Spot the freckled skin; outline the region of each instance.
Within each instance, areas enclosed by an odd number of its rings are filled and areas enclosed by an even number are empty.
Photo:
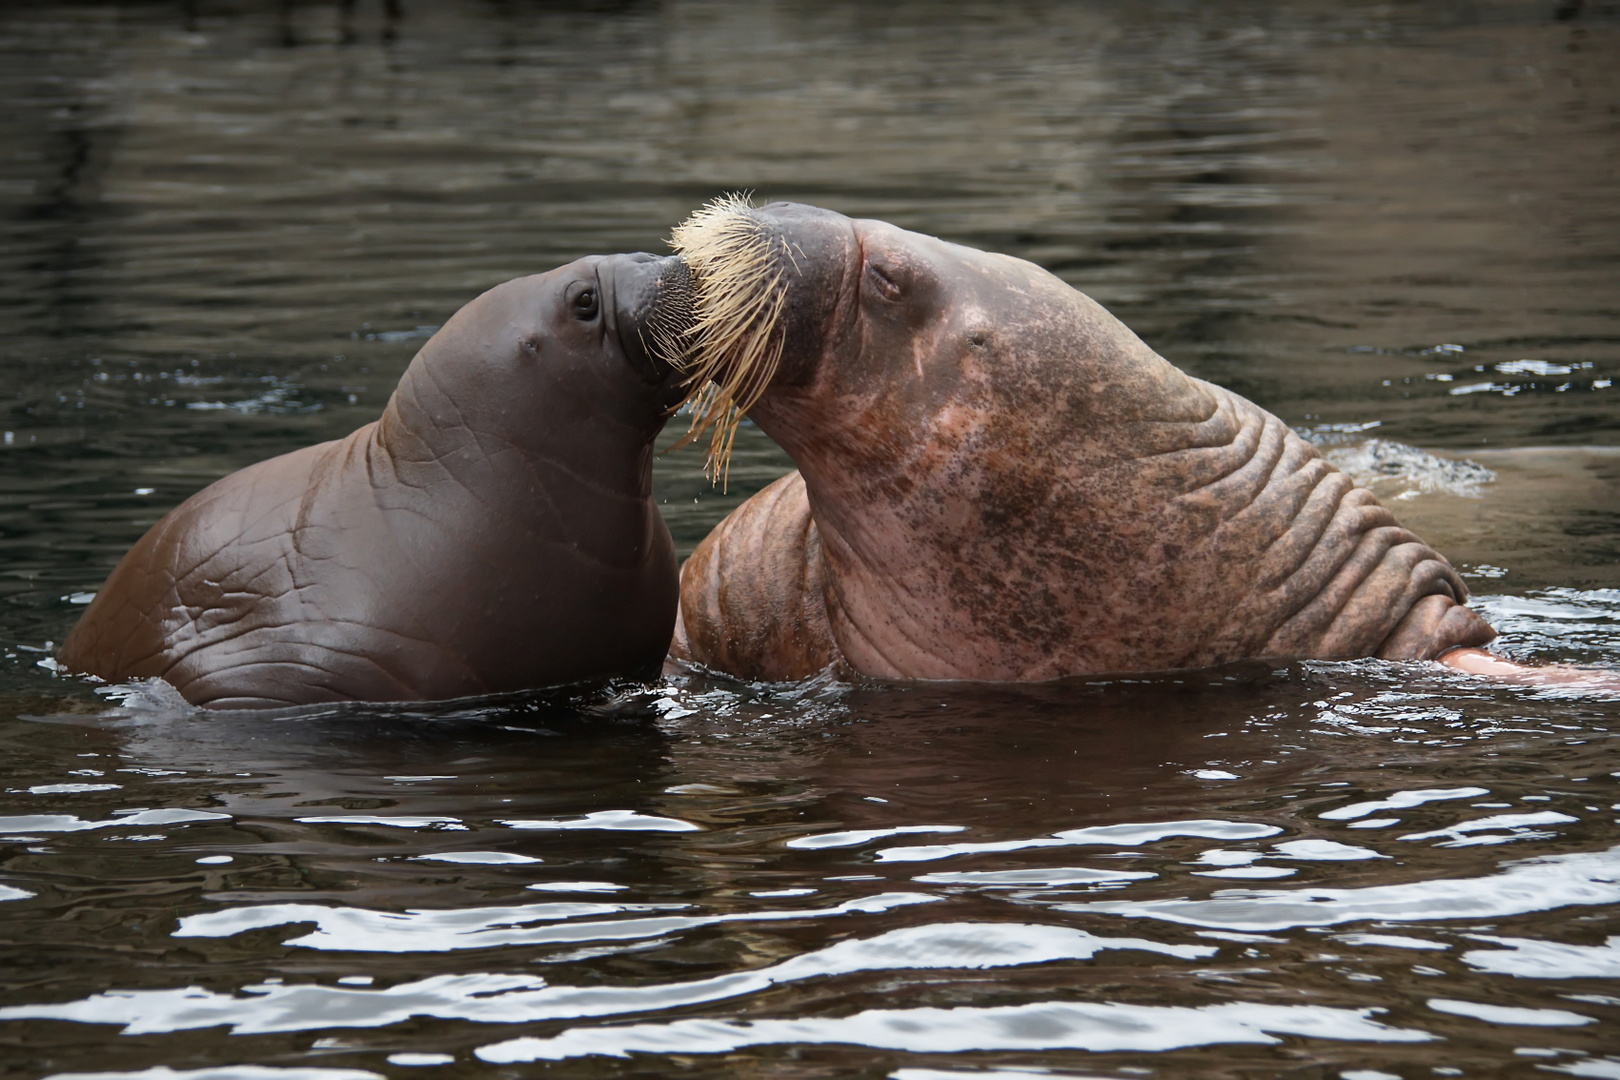
[[[1095,302],[1028,262],[800,205],[774,204],[759,212],[799,255],[789,284],[786,348],[780,372],[749,416],[789,453],[800,470],[757,495],[720,524],[682,568],[682,607],[671,655],[749,678],[799,679],[826,666],[886,678],[1017,680],[1202,666],[1248,657],[1431,658],[1453,647],[1484,645],[1495,632],[1464,604],[1468,591],[1449,564],[1281,422],[1249,401],[1173,368]]]
[[[677,604],[677,571],[670,535],[650,496],[653,442],[678,394],[671,370],[649,359],[640,343],[641,326],[667,260],[645,255],[586,259],[551,272],[502,284],[467,304],[425,345],[403,376],[381,419],[343,438],[262,462],[215,482],[164,517],[124,556],[68,638],[58,658],[69,669],[109,680],[163,677],[195,705],[252,708],[347,700],[428,700],[516,690],[589,679],[655,674],[667,648]]]

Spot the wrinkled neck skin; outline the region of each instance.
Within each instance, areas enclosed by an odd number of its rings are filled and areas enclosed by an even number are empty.
[[[418,514],[423,505],[443,511],[458,531],[467,529],[467,516],[523,526],[509,535],[537,535],[595,553],[618,566],[648,558],[647,535],[662,523],[650,496],[654,440],[662,428],[671,387],[633,369],[618,342],[612,274],[605,266],[599,276],[603,316],[596,349],[560,339],[519,288],[497,287],[463,308],[411,363],[371,433],[366,451],[370,470],[434,497],[403,512]]]
[[[857,670],[880,677],[1031,679],[1110,667],[1108,656],[1083,656],[1092,646],[1065,637],[1077,630],[1074,610],[1107,607],[1117,580],[1167,499],[1200,483],[1194,475],[1159,469],[1145,491],[1139,482],[1141,461],[1230,441],[1237,426],[1223,393],[1176,370],[1094,302],[1031,263],[907,233],[880,222],[854,221],[846,229],[836,297],[819,333],[791,335],[782,374],[749,415],[791,455],[804,477],[826,569],[829,619],[840,650]]]

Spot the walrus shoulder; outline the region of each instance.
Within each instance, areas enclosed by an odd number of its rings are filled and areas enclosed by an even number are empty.
[[[340,613],[326,609],[330,599],[311,585],[311,565],[334,560],[330,542],[319,539],[325,528],[322,502],[355,466],[353,448],[364,444],[370,425],[345,439],[309,447],[249,466],[216,482],[169,513],[121,561],[64,644],[59,662],[109,681],[157,676],[173,684],[192,703],[218,707],[266,707],[345,697],[330,687],[346,679],[371,697],[400,696],[401,683],[341,646],[354,636],[351,626],[331,624]],[[301,697],[282,696],[295,687],[305,687]]]
[[[827,616],[820,542],[801,475],[794,471],[754,495],[716,527],[685,562],[681,570],[680,609],[670,656],[748,679],[786,681],[808,677],[840,659]]]

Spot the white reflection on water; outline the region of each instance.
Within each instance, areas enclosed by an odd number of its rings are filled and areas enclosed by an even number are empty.
[[[1311,861],[1355,861],[1388,857],[1366,848],[1322,839],[1302,839],[1273,845],[1273,850],[1278,854],[1266,857]]]
[[[679,910],[689,905],[564,902],[459,909],[394,912],[299,903],[244,906],[180,918],[174,937],[227,937],[255,929],[314,922],[316,931],[284,943],[316,949],[405,953],[602,940],[633,940],[722,923],[814,918],[853,913],[872,913],[942,899],[924,892],[882,893],[845,902],[832,908],[738,912],[717,915],[665,916],[572,922],[566,920],[616,914]]]
[[[85,820],[73,815],[28,815],[0,817],[0,832],[74,832],[113,827],[184,824],[203,821],[231,820],[230,814],[178,808],[166,809],[141,809],[103,820]]]
[[[840,831],[795,838],[786,842],[785,846],[792,849],[821,849],[857,846],[875,840],[898,835],[928,833],[955,833],[965,831],[965,827],[956,825],[912,825],[878,829]]]
[[[1249,865],[1261,859],[1276,859],[1337,862],[1389,858],[1368,848],[1322,839],[1301,839],[1272,845],[1273,854],[1257,852],[1214,849],[1203,852],[1192,865],[1224,867],[1220,869],[1193,870],[1194,876],[1215,878],[1256,880],[1292,876],[1297,870],[1289,868]]]
[[[1087,868],[1032,868],[1026,869],[995,871],[939,872],[917,876],[912,879],[918,883],[976,885],[986,887],[1055,887],[1120,883],[1157,877],[1153,872],[1112,871]]]
[[[615,892],[625,890],[628,886],[612,882],[596,881],[554,881],[533,883],[525,887],[529,890],[545,892]]]
[[[878,862],[927,861],[965,854],[1013,851],[1047,847],[1098,845],[1134,846],[1175,837],[1198,837],[1226,840],[1254,839],[1274,835],[1282,831],[1279,827],[1257,823],[1208,819],[1160,823],[1132,823],[1090,827],[1059,832],[1048,837],[1007,841],[912,846],[881,849],[878,853]]]
[[[1439,1012],[1467,1017],[1494,1024],[1533,1026],[1581,1026],[1594,1023],[1595,1018],[1562,1010],[1497,1006],[1488,1004],[1438,998],[1427,1001],[1428,1007]]]
[[[1345,933],[1333,935],[1332,940],[1358,947],[1383,947],[1428,950],[1446,950],[1450,948],[1449,944],[1401,935],[1395,935],[1372,933]]]
[[[627,810],[611,810],[589,813],[578,819],[503,820],[499,823],[513,828],[531,830],[564,830],[575,829],[629,831],[690,832],[701,830],[701,826],[684,820],[645,814]]]
[[[487,1023],[519,1023],[678,1008],[756,993],[790,982],[863,971],[918,969],[980,969],[1083,960],[1107,949],[1132,949],[1188,960],[1214,955],[1216,947],[1168,944],[1133,938],[1107,938],[1064,927],[1025,924],[945,923],[894,930],[869,939],[848,940],[768,967],[685,982],[636,986],[548,986],[543,978],[526,975],[471,974],[437,976],[380,990],[362,990],[328,986],[259,984],[242,988],[247,997],[213,993],[200,987],[150,991],[111,991],[70,1003],[0,1008],[0,1020],[45,1019],[124,1025],[123,1034],[140,1035],[227,1025],[237,1034],[343,1027],[378,1027],[424,1016]]]
[[[1247,866],[1243,866],[1209,871],[1193,871],[1194,876],[1231,879],[1270,879],[1293,876],[1297,871],[1292,868]]]
[[[1550,839],[1558,835],[1553,832],[1531,828],[1531,826],[1571,823],[1578,821],[1577,817],[1551,811],[1533,813],[1493,815],[1431,831],[1402,835],[1398,839],[1408,841],[1447,837],[1446,841],[1434,846],[1441,847],[1456,847],[1499,844],[1524,839]],[[1506,831],[1483,836],[1470,836],[1466,834],[1506,829]]]
[[[319,824],[374,825],[403,828],[428,828],[452,831],[468,829],[458,818],[442,816],[372,815],[332,815],[301,817],[294,819],[300,823]]]
[[[1612,936],[1601,946],[1572,945],[1528,939],[1471,934],[1470,939],[1506,946],[1500,950],[1473,950],[1462,954],[1463,961],[1477,969],[1493,973],[1535,978],[1620,978],[1620,935]]]
[[[745,1022],[692,1019],[669,1023],[572,1029],[550,1039],[518,1038],[478,1048],[476,1056],[491,1063],[513,1063],[597,1055],[627,1057],[631,1053],[722,1053],[765,1044],[849,1044],[881,1049],[940,1053],[995,1050],[1163,1051],[1186,1047],[1238,1043],[1277,1044],[1281,1035],[1379,1042],[1425,1042],[1435,1038],[1427,1032],[1386,1026],[1371,1019],[1381,1009],[1235,1003],[1193,1007],[1066,1002],[1037,1002],[1018,1006],[871,1010],[840,1018],[764,1019]]]
[[[1558,1065],[1537,1065],[1540,1070],[1596,1080],[1620,1080],[1620,1059],[1610,1057],[1606,1058],[1591,1058]],[[1568,1051],[1548,1050],[1537,1052],[1537,1056],[1546,1056],[1551,1057]],[[1522,1048],[1514,1052],[1521,1054],[1530,1053],[1530,1049]]]
[[[1151,918],[1190,925],[1242,930],[1272,930],[1308,926],[1325,926],[1360,920],[1390,921],[1501,917],[1579,904],[1611,904],[1620,901],[1620,846],[1603,851],[1550,856],[1510,864],[1497,874],[1472,879],[1443,879],[1349,889],[1311,888],[1265,891],[1225,890],[1206,900],[1108,901],[1054,905],[1058,910],[1107,913]]]
[[[1489,795],[1488,789],[1476,787],[1464,787],[1448,789],[1427,789],[1398,792],[1384,799],[1354,803],[1321,813],[1319,817],[1325,820],[1351,820],[1382,810],[1405,809],[1414,807],[1430,802]]]
[[[1057,1072],[1038,1066],[995,1069],[955,1069],[899,1068],[888,1074],[888,1080],[1028,1080],[1032,1076],[1046,1077],[1052,1080],[1104,1080],[1100,1077],[1064,1072]]]
[[[531,864],[542,862],[540,858],[509,852],[476,850],[468,851],[416,855],[409,858],[413,861],[433,861],[458,864],[482,865]]]
[[[358,1069],[307,1067],[278,1067],[247,1065],[209,1067],[191,1070],[175,1070],[165,1066],[155,1066],[144,1070],[128,1071],[104,1071],[80,1073],[59,1073],[48,1076],[44,1080],[385,1080],[380,1074]]]

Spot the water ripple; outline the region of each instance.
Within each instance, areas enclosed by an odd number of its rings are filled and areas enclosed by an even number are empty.
[[[1468,1017],[1493,1024],[1532,1026],[1582,1026],[1596,1022],[1593,1017],[1556,1009],[1518,1008],[1455,1000],[1434,998],[1427,1001],[1428,1007],[1439,1012]]]
[[[1173,837],[1203,837],[1226,840],[1250,839],[1274,835],[1282,830],[1278,827],[1256,823],[1218,820],[1195,820],[1174,822],[1095,826],[1059,832],[1047,837],[1006,841],[910,846],[882,849],[876,854],[879,862],[929,861],[965,854],[1016,851],[1047,847],[1098,845],[1130,846],[1155,842]]]
[[[144,1070],[59,1073],[49,1075],[44,1080],[386,1080],[380,1074],[358,1069],[318,1067],[281,1067],[246,1065],[230,1065],[177,1071],[166,1066],[155,1066]]]
[[[1470,934],[1469,939],[1507,946],[1500,950],[1472,950],[1462,954],[1462,960],[1476,969],[1493,973],[1535,978],[1620,978],[1620,935],[1609,937],[1604,945],[1596,946],[1573,945],[1529,939]]]
[[[1015,1006],[870,1010],[841,1018],[761,1019],[744,1022],[694,1019],[662,1024],[573,1029],[551,1038],[519,1038],[479,1047],[475,1055],[486,1062],[505,1064],[593,1056],[628,1057],[631,1053],[710,1054],[769,1044],[847,1044],[872,1048],[934,1053],[1021,1050],[1155,1051],[1236,1043],[1278,1045],[1281,1035],[1354,1041],[1418,1044],[1435,1038],[1425,1031],[1387,1026],[1371,1019],[1381,1009],[1235,1003],[1194,1007],[1038,1002]]]
[[[682,832],[701,831],[701,826],[684,820],[643,814],[628,810],[610,810],[590,813],[576,819],[542,820],[504,820],[499,823],[512,828],[530,830],[570,830],[574,829],[595,830],[630,831]]]
[[[444,910],[392,912],[301,903],[254,905],[182,917],[173,937],[226,937],[268,927],[314,923],[318,929],[284,944],[327,950],[393,952],[431,952],[504,946],[650,938],[677,931],[725,923],[819,918],[855,913],[873,913],[941,899],[935,895],[912,892],[881,893],[822,909],[766,910],[723,914],[599,920],[594,916],[675,910],[689,906],[684,904],[548,903]],[[572,918],[590,921],[567,924]],[[533,923],[563,924],[535,927]]]
[[[1431,802],[1482,796],[1490,793],[1488,789],[1476,787],[1464,787],[1445,789],[1425,789],[1399,792],[1382,799],[1359,802],[1323,812],[1318,816],[1325,820],[1351,820],[1382,810],[1411,808]]]
[[[115,827],[186,824],[194,822],[232,820],[229,814],[180,808],[131,810],[120,816],[102,820],[85,820],[73,815],[27,815],[0,817],[0,832],[76,832]]]
[[[123,1026],[123,1035],[141,1035],[227,1025],[237,1034],[343,1027],[380,1027],[420,1016],[486,1023],[518,1023],[672,1009],[758,993],[780,984],[865,971],[917,969],[982,969],[1091,959],[1099,950],[1139,950],[1185,960],[1213,955],[1213,947],[1169,944],[1131,938],[1109,938],[1056,926],[985,923],[942,923],[895,930],[872,938],[847,941],[764,968],[685,982],[636,986],[548,986],[545,979],[526,975],[473,974],[437,976],[376,991],[314,985],[261,984],[242,987],[243,996],[214,993],[195,986],[175,990],[109,991],[77,1002],[0,1008],[0,1020],[51,1019]]]
[[[1620,845],[1605,851],[1549,856],[1512,864],[1495,875],[1469,879],[1442,879],[1347,889],[1315,888],[1258,892],[1224,891],[1207,900],[1107,901],[1057,905],[1060,910],[1139,916],[1190,925],[1250,931],[1333,925],[1360,920],[1396,921],[1500,917],[1548,910],[1569,905],[1599,905],[1620,902],[1620,849]]]

